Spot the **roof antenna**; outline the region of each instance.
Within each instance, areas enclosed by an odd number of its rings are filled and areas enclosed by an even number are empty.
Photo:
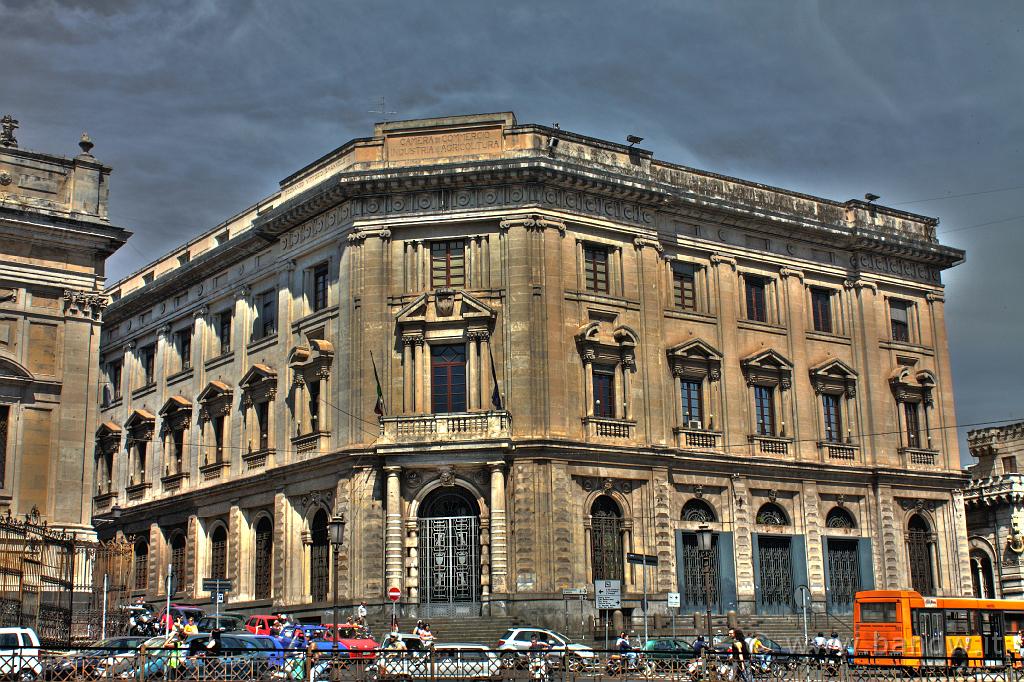
[[[397,114],[397,111],[388,111],[386,105],[386,101],[384,96],[381,96],[378,104],[378,108],[373,110],[369,110],[368,113],[377,114],[383,116]]]

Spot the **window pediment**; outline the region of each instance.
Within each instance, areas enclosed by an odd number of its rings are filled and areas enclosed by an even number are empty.
[[[929,405],[932,401],[931,392],[935,385],[935,378],[933,373],[928,370],[920,370],[914,373],[911,367],[900,365],[890,373],[889,382],[894,395],[899,402],[924,402]]]
[[[809,369],[811,382],[817,394],[830,393],[845,393],[851,398],[855,396],[857,376],[857,372],[845,363],[838,359],[832,359]]]
[[[695,338],[667,350],[668,359],[674,375],[682,377],[702,378],[707,376],[713,380],[719,380],[722,354],[712,346],[700,339]]]
[[[192,403],[182,396],[176,395],[169,398],[159,412],[160,417],[162,417],[162,433],[186,429],[190,426],[192,411]]]
[[[232,394],[232,389],[225,383],[218,381],[210,381],[207,385],[200,393],[196,400],[201,403],[208,403],[215,400],[226,398],[230,398]]]
[[[211,381],[198,396],[197,401],[200,405],[199,415],[200,423],[205,422],[218,415],[225,415],[229,413],[233,396],[233,390],[224,383],[219,381]]]
[[[276,397],[277,387],[277,372],[269,366],[261,364],[254,364],[246,373],[239,383],[239,387],[243,392],[243,402],[247,407],[254,403],[270,401]]]
[[[608,332],[608,325],[595,320],[580,327],[575,336],[580,354],[585,360],[596,363],[622,364],[629,369],[635,369],[635,361],[636,347],[639,342],[637,333],[626,325],[621,325]]]
[[[152,439],[155,427],[156,416],[146,410],[136,409],[131,414],[126,421],[124,426],[130,435],[129,440],[148,440]]]
[[[122,428],[112,422],[102,422],[95,434],[98,452],[104,454],[109,454],[117,451],[119,446],[122,433]]]
[[[429,325],[433,323],[451,323],[460,320],[467,322],[474,321],[480,323],[488,324],[496,318],[495,310],[465,291],[445,288],[440,288],[433,291],[422,294],[396,314],[396,322],[400,327]]]
[[[0,357],[0,381],[12,381],[19,382],[32,381],[34,378],[32,374],[27,368],[10,358],[4,357]]]
[[[793,365],[787,358],[773,349],[765,349],[742,359],[740,363],[748,385],[777,385],[784,389],[789,389],[791,385],[791,374]]]
[[[288,363],[294,374],[294,380],[317,378],[325,378],[329,376],[334,354],[333,344],[321,339],[310,339],[310,346],[295,346],[289,354]]]

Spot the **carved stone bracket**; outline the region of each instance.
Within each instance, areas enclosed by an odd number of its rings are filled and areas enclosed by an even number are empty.
[[[926,510],[933,513],[937,507],[936,501],[927,500],[920,498],[914,499],[902,498],[898,498],[898,503],[901,508],[906,511],[914,510],[919,512]]]
[[[521,216],[510,216],[501,220],[498,227],[503,230],[507,230],[514,227],[522,227],[528,230],[533,230],[542,231],[545,229],[550,228],[558,230],[560,236],[564,237],[566,233],[566,226],[564,222],[537,214],[530,214]]]
[[[637,250],[642,250],[644,247],[649,246],[653,248],[658,254],[663,254],[665,250],[663,245],[658,240],[639,237],[636,237],[633,242],[634,246]]]
[[[439,471],[439,482],[442,487],[453,487],[455,484],[455,474],[454,469],[450,466],[443,466]]]
[[[785,267],[782,267],[779,272],[780,276],[784,278],[793,277],[797,277],[802,283],[805,279],[805,274],[802,270]]]
[[[74,317],[84,317],[95,320],[100,320],[103,312],[107,306],[109,301],[106,296],[68,289],[64,289],[63,296],[65,304],[64,311],[66,315]]]
[[[304,495],[301,499],[302,506],[305,512],[314,507],[322,507],[333,508],[334,494],[332,490],[324,491],[312,491]]]
[[[737,268],[737,262],[735,258],[730,256],[715,253],[710,256],[710,261],[715,264],[725,264],[730,266],[735,271]]]
[[[930,302],[945,302],[944,292],[927,292],[925,296],[926,300]]]

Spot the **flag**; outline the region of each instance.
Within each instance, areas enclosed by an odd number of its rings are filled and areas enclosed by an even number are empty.
[[[374,359],[371,350],[370,354],[376,386],[376,403],[374,409],[375,414],[382,416],[386,414],[386,409],[382,389]]]
[[[492,352],[489,345],[488,350],[490,358],[490,362],[493,388],[491,398],[491,403],[495,410],[502,410],[503,408],[501,397],[499,389],[496,370]]]

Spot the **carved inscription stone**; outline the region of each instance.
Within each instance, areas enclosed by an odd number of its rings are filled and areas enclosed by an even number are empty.
[[[500,153],[502,149],[501,131],[498,127],[491,129],[445,133],[399,135],[386,138],[386,154],[389,161],[437,158],[494,153]]]

